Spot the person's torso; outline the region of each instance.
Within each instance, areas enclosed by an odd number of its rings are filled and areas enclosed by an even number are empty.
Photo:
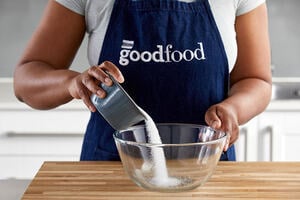
[[[266,0],[209,0],[210,6],[220,33],[224,46],[226,52],[229,65],[229,71],[231,71],[233,67],[236,60],[237,53],[237,49],[235,27],[234,28],[236,16],[244,13],[256,7]],[[83,5],[81,6],[85,6],[85,13],[87,28],[87,33],[89,34],[88,51],[88,57],[90,65],[97,65],[99,53],[102,49],[102,45],[109,21],[110,21],[111,14],[115,0],[81,0]],[[181,0],[184,1],[191,1],[189,0]]]
[[[125,78],[123,86],[140,107],[146,111],[158,123],[196,123],[205,124],[204,115],[207,109],[213,104],[218,103],[227,97],[228,83],[228,62],[220,35],[209,7],[208,0],[198,0],[192,3],[172,1],[143,0],[139,1],[129,0],[117,0],[115,5],[102,47],[98,64],[108,60],[116,64]]]
[[[207,109],[212,105],[220,102],[227,97],[228,87],[228,62],[223,43],[209,5],[208,0],[198,0],[192,3],[163,0],[143,0],[139,1],[129,0],[116,0],[102,44],[102,50],[99,54],[97,64],[109,60],[117,65],[126,79],[122,86],[140,107],[147,112],[156,123],[178,123],[205,124],[204,116]],[[114,158],[113,154],[116,154],[116,150],[112,143],[112,128],[99,113],[94,112],[90,121],[86,135],[85,144],[90,147],[83,152],[90,152],[91,146],[96,145],[98,149],[97,159],[110,159]],[[83,159],[93,158],[92,153],[83,153]],[[110,158],[106,155],[108,151],[111,155]]]

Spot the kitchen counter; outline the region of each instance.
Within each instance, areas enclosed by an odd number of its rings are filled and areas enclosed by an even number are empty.
[[[210,200],[221,199],[262,199],[283,200],[300,199],[300,162],[220,162],[212,176],[205,184],[192,191],[176,193],[165,193],[151,192],[143,189],[134,184],[127,176],[124,171],[120,162],[99,162],[45,162],[40,169],[24,194],[22,200],[49,199],[90,199],[117,200],[115,199],[129,200],[140,199],[138,200],[149,199],[153,200],[182,199],[186,200],[193,199],[206,199]]]

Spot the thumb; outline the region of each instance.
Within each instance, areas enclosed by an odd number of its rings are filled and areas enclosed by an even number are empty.
[[[221,122],[218,118],[217,120],[213,120],[211,123],[211,124],[208,125],[214,129],[220,129],[222,124],[221,123]]]
[[[209,126],[213,128],[214,129],[220,129],[222,125],[221,119],[218,116],[215,108],[212,108],[208,110],[205,115],[205,120],[208,125]]]

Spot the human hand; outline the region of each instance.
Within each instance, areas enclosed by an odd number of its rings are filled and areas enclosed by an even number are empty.
[[[91,94],[93,93],[97,95],[101,98],[104,98],[106,94],[104,90],[100,87],[99,88],[100,83],[103,83],[108,86],[111,86],[113,82],[111,80],[106,72],[110,73],[117,81],[121,83],[124,82],[124,78],[122,74],[118,68],[113,63],[106,61],[101,64],[101,65],[97,66],[93,66],[91,67],[87,70],[72,79],[68,89],[71,96],[76,99],[82,99],[82,100],[88,108],[90,111],[95,112],[96,110],[95,106],[92,103],[90,99]]]
[[[239,134],[239,128],[237,112],[236,113],[234,109],[230,104],[223,102],[222,103],[216,104],[210,107],[207,111],[205,115],[205,120],[208,125],[213,128],[217,130],[221,130],[227,133],[227,140],[224,149],[225,152],[238,138]]]

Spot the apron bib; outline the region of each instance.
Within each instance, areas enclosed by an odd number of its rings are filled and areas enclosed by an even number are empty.
[[[114,6],[99,58],[99,64],[107,60],[112,62],[118,66],[125,77],[125,81],[122,85],[135,102],[151,116],[156,123],[181,123],[206,124],[204,119],[205,113],[210,106],[220,102],[227,97],[229,76],[227,59],[223,44],[207,0],[198,0],[191,3],[181,2],[174,0],[115,0]],[[95,111],[91,116],[84,139],[81,156],[81,160],[120,160],[113,138],[114,129],[109,125],[99,113]],[[221,160],[235,160],[234,146],[221,156]]]

